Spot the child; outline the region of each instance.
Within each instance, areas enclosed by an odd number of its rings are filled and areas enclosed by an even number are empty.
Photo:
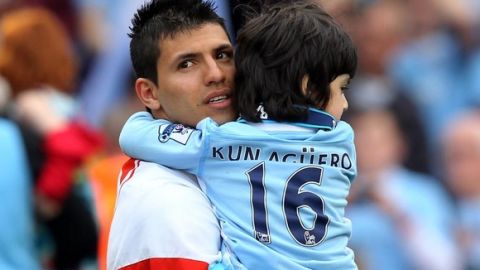
[[[221,226],[223,241],[222,251],[223,259],[222,264],[237,269],[356,269],[353,253],[347,246],[351,230],[350,221],[343,216],[349,188],[356,174],[356,159],[353,141],[353,131],[348,124],[339,120],[348,105],[344,92],[355,72],[357,61],[355,49],[350,38],[332,18],[316,5],[299,1],[293,4],[279,4],[268,7],[245,25],[239,34],[235,61],[236,71],[234,101],[241,118],[219,126],[209,118],[200,121],[194,129],[164,120],[156,120],[147,112],[136,113],[127,122],[120,136],[120,144],[124,152],[131,157],[154,162],[177,169],[185,170],[198,176],[201,186],[212,203]],[[205,96],[208,103],[219,106],[230,97],[223,95],[215,96],[215,90]],[[186,60],[180,64],[182,73],[196,68],[195,61]]]

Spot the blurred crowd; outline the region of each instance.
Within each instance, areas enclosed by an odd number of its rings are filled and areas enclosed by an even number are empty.
[[[360,269],[480,270],[480,0],[316,0],[346,28],[357,46],[360,66],[348,92],[350,107],[346,119],[355,130],[359,176],[353,184],[346,216],[354,223],[351,243]],[[128,30],[131,17],[143,0],[2,0],[0,6],[0,200],[0,269],[104,269],[107,237],[115,200],[117,175],[126,159],[118,147],[118,133],[130,113],[143,109],[133,92],[134,75],[130,65]],[[226,18],[233,37],[243,23],[242,10],[236,6],[253,2],[248,0],[217,0],[218,11]]]

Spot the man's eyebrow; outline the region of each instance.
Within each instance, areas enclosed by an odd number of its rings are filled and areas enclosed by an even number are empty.
[[[193,59],[199,57],[199,55],[202,53],[192,52],[185,52],[187,53],[182,53],[176,56],[175,55],[174,61],[175,63],[186,59]],[[214,51],[216,52],[228,49],[230,50],[234,50],[233,49],[232,45],[226,43],[220,45],[213,50]]]
[[[187,52],[189,53],[185,53],[177,55],[174,59],[174,63],[184,60],[189,59],[197,58],[199,55],[199,53],[195,53]]]
[[[227,49],[233,50],[233,49],[232,45],[231,45],[227,43],[225,44],[223,44],[219,46],[215,49],[215,51],[219,51]]]

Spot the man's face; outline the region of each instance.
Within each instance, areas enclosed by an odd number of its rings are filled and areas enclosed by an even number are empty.
[[[194,127],[203,118],[210,117],[218,123],[222,123],[233,120],[236,114],[232,106],[231,98],[233,89],[234,73],[233,48],[223,28],[219,24],[208,23],[196,29],[179,33],[172,38],[168,37],[160,41],[161,54],[157,62],[157,70],[158,78],[156,90],[161,107],[154,115],[175,122]]]
[[[449,127],[444,144],[444,153],[447,181],[456,195],[463,198],[471,198],[475,199],[479,197],[480,193],[480,135],[480,131],[478,127],[478,121],[469,120],[460,122],[461,120],[452,127]]]

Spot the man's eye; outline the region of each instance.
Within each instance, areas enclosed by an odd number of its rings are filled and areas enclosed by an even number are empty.
[[[185,69],[190,67],[193,66],[193,62],[189,60],[188,61],[184,61],[179,64],[178,67],[180,69]]]
[[[224,51],[223,52],[219,52],[217,55],[217,59],[225,59],[230,58],[232,57],[232,53]]]
[[[343,86],[342,88],[341,86],[342,93],[343,93],[349,89],[349,86]]]

